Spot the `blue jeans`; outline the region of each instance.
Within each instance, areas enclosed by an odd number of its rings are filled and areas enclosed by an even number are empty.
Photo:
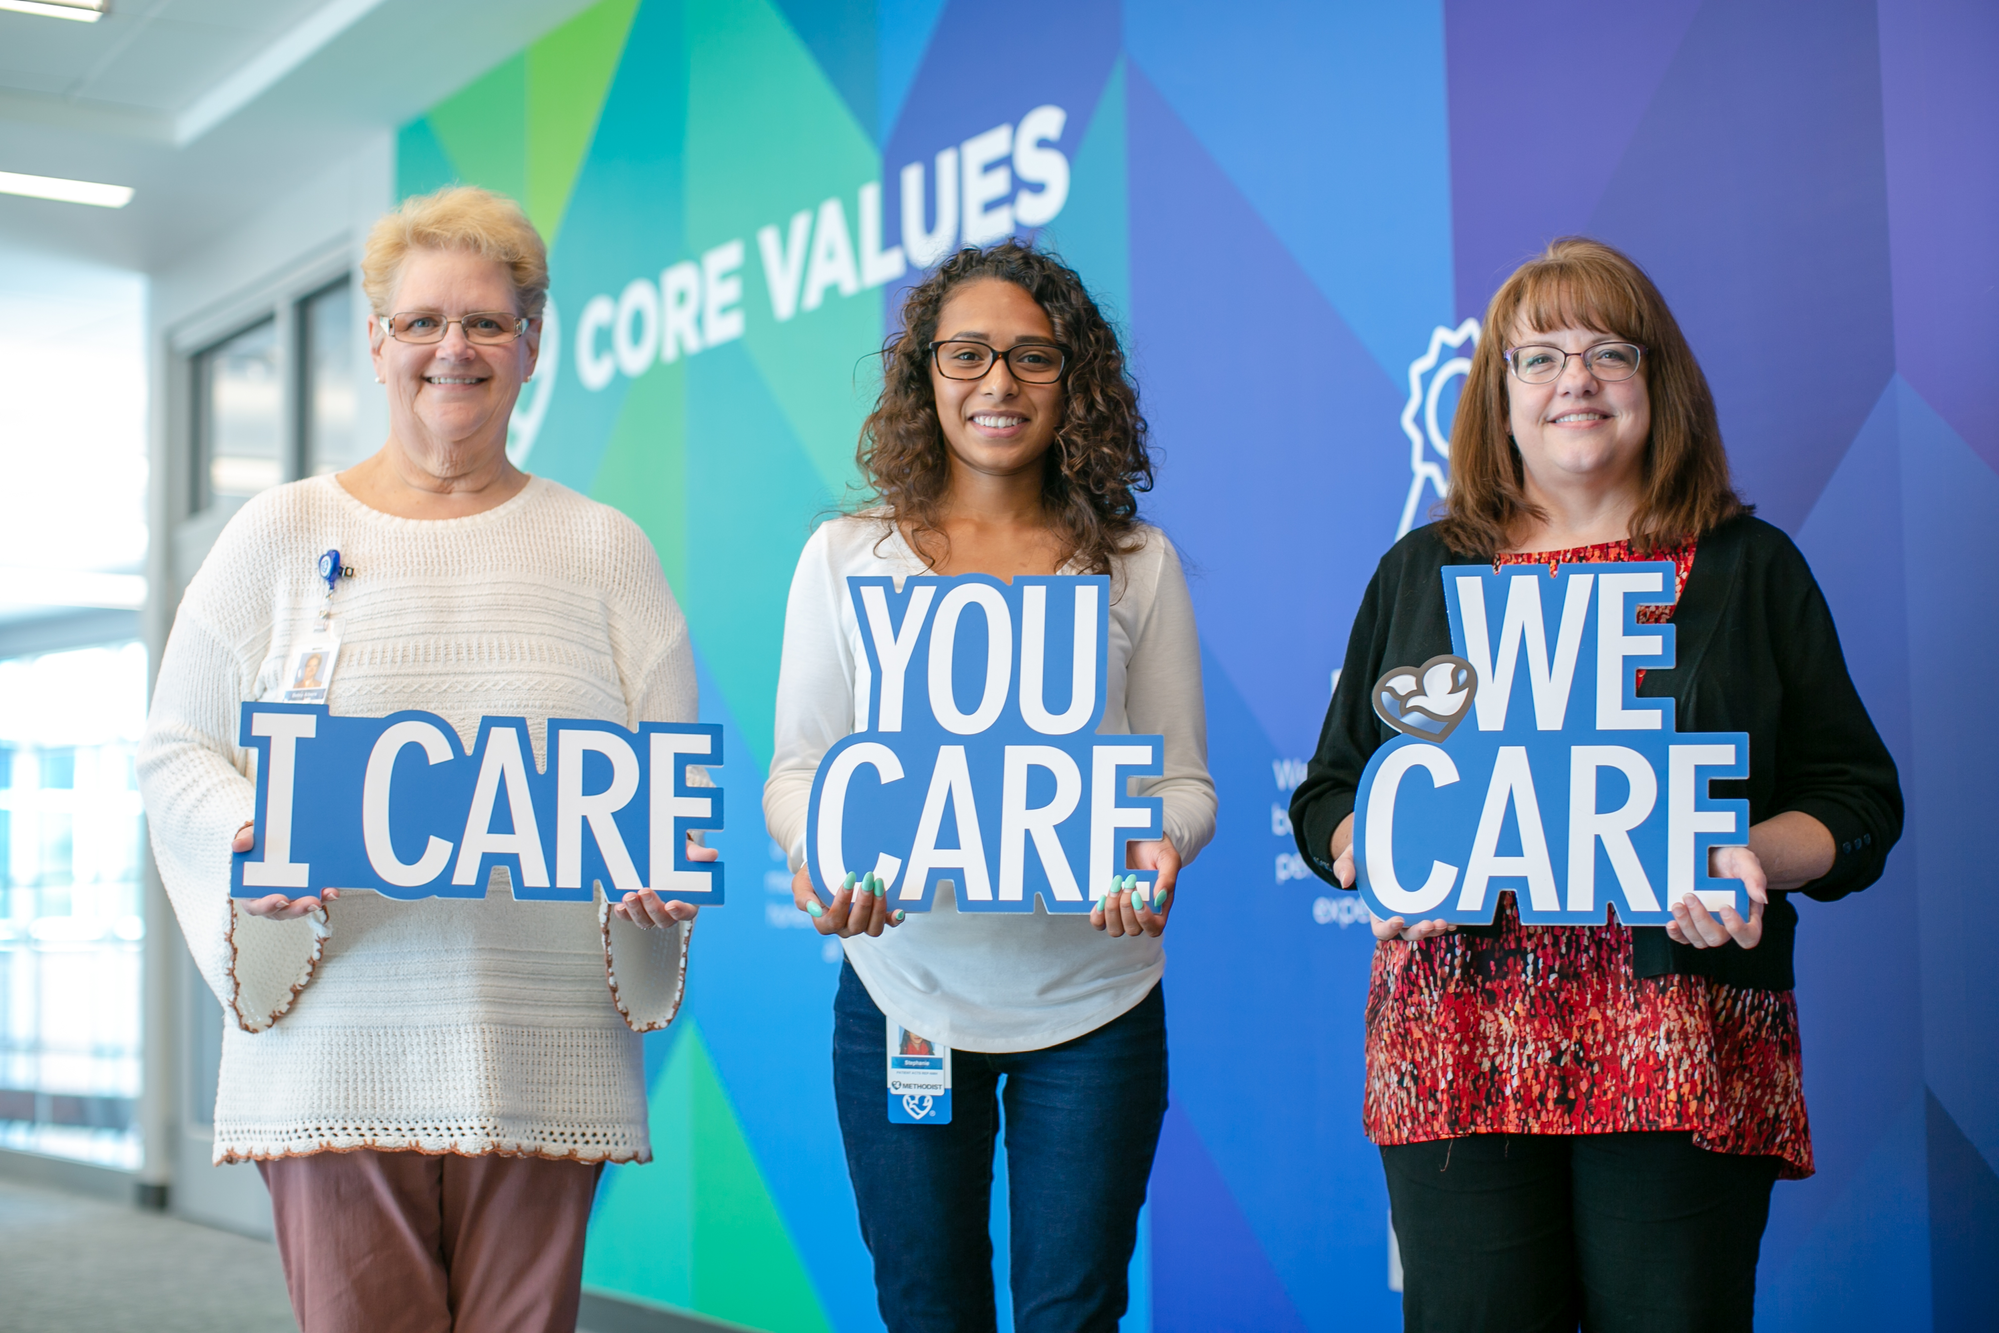
[[[953,1120],[947,1125],[894,1125],[887,1120],[885,1017],[850,966],[843,964],[835,1008],[833,1061],[838,1112],[864,1240],[873,1257],[880,1312],[890,1333],[995,1333],[996,1319],[989,1227],[994,1150],[1003,1103],[1010,1203],[1011,1282],[1016,1333],[1113,1333],[1128,1303],[1127,1271],[1168,1096],[1164,992],[1157,986],[1136,1007],[1088,1034],[1043,1050],[1002,1053],[953,1052]]]

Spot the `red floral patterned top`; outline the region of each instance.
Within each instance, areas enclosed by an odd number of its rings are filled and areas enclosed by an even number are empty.
[[[1445,935],[1417,943],[1394,940],[1379,944],[1374,955],[1367,1018],[1364,1128],[1377,1145],[1412,1143],[1476,1133],[1574,1134],[1629,1131],[1692,1131],[1696,1144],[1709,1150],[1781,1157],[1783,1178],[1804,1178],[1814,1170],[1802,1085],[1801,1055],[1794,993],[1735,988],[1689,975],[1633,976],[1631,932],[1627,927],[1534,927],[1521,925],[1511,892],[1500,894],[1496,936]],[[1561,551],[1500,556],[1495,563],[1546,564],[1631,560],[1626,542]],[[1693,564],[1694,545],[1663,553],[1676,564],[1676,600]],[[1669,621],[1672,606],[1639,607],[1640,622]]]

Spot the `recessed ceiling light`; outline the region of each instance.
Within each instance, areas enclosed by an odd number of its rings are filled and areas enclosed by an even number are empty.
[[[132,187],[0,171],[0,193],[111,208],[123,208],[134,194]],[[6,4],[8,0],[0,0],[0,5]]]
[[[106,0],[0,0],[0,9],[48,17],[95,23],[104,15]]]

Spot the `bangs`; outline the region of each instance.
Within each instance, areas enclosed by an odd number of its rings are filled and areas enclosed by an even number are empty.
[[[1641,343],[1652,343],[1653,323],[1645,296],[1614,266],[1581,256],[1546,259],[1525,265],[1516,275],[1509,325],[1517,323],[1536,333],[1550,333],[1566,328],[1580,328]]]

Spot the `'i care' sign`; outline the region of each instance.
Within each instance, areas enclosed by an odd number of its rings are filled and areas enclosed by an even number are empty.
[[[326,706],[246,703],[241,708],[240,743],[257,752],[256,845],[233,859],[232,894],[238,897],[314,893],[325,887],[374,889],[392,898],[484,897],[493,865],[508,867],[516,899],[589,902],[600,884],[613,901],[639,888],[703,906],[724,901],[722,864],[689,861],[686,832],[722,827],[722,792],[689,782],[689,766],[715,767],[723,761],[719,725],[643,723],[636,732],[600,721],[552,720],[546,725],[546,767],[537,767],[526,721],[513,718],[484,718],[469,754],[445,719],[413,710],[379,718],[332,716]]]

